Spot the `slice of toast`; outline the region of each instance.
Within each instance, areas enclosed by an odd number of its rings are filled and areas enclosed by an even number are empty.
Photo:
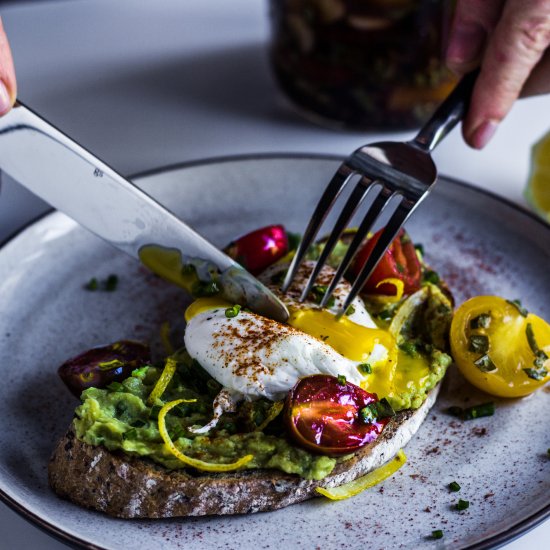
[[[330,475],[320,481],[308,480],[276,470],[244,470],[226,473],[208,473],[191,470],[169,470],[150,461],[117,452],[112,452],[101,446],[91,446],[77,439],[72,425],[55,449],[49,463],[49,484],[60,497],[68,499],[79,505],[122,518],[159,518],[250,513],[278,509],[317,496],[316,487],[334,487],[351,481],[377,468],[395,456],[399,449],[406,445],[419,428],[436,400],[440,383],[428,395],[420,409],[403,411],[391,419],[379,437],[356,453],[351,459],[338,463]]]

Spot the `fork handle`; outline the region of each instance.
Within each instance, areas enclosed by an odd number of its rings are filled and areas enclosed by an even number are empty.
[[[432,152],[438,144],[443,140],[464,116],[467,112],[472,92],[479,70],[475,70],[462,77],[462,78],[449,95],[437,109],[430,119],[421,129],[410,143],[426,152]]]

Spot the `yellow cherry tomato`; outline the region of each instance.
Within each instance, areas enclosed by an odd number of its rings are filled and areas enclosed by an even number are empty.
[[[542,319],[499,297],[493,296],[479,296],[466,301],[456,311],[452,322],[450,335],[452,354],[457,366],[471,384],[493,395],[503,397],[519,397],[529,394],[550,380],[550,325]]]

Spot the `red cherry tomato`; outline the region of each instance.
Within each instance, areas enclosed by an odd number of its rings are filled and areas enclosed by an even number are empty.
[[[375,439],[381,432],[388,419],[367,422],[362,419],[360,412],[366,406],[377,401],[376,396],[351,383],[340,383],[337,378],[329,375],[312,375],[301,379],[289,393],[286,403],[285,419],[291,435],[299,445],[313,452],[328,455],[346,454],[357,450]]]
[[[265,269],[284,256],[288,251],[288,239],[286,231],[282,225],[271,225],[256,230],[245,235],[230,243],[223,251],[239,263],[252,274],[257,275]]]
[[[407,233],[402,228],[363,287],[362,292],[370,294],[395,295],[395,287],[389,283],[376,286],[382,279],[393,278],[400,279],[404,284],[404,294],[409,295],[420,289],[421,283],[421,265],[412,242]],[[383,230],[382,228],[368,240],[359,251],[350,269],[352,275],[357,276],[373,249]]]

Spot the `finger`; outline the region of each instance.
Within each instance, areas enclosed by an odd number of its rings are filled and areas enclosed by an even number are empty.
[[[479,65],[487,38],[492,32],[501,14],[504,0],[458,0],[451,26],[448,46],[446,56],[446,62],[450,69],[459,74],[463,74],[470,71]]]
[[[1,18],[0,19],[0,116],[4,114],[11,109],[16,98],[16,80],[14,66],[11,51],[7,37],[4,30]]]
[[[542,94],[550,93],[550,49],[547,48],[546,52],[542,58],[532,71],[521,91],[520,97],[527,97]]]
[[[520,93],[530,73],[540,60],[550,42],[550,0],[509,0],[505,5],[500,19],[488,43],[482,60],[481,69],[472,96],[468,113],[463,125],[463,134],[468,144],[475,148],[483,148],[491,138],[499,124],[509,111]]]

